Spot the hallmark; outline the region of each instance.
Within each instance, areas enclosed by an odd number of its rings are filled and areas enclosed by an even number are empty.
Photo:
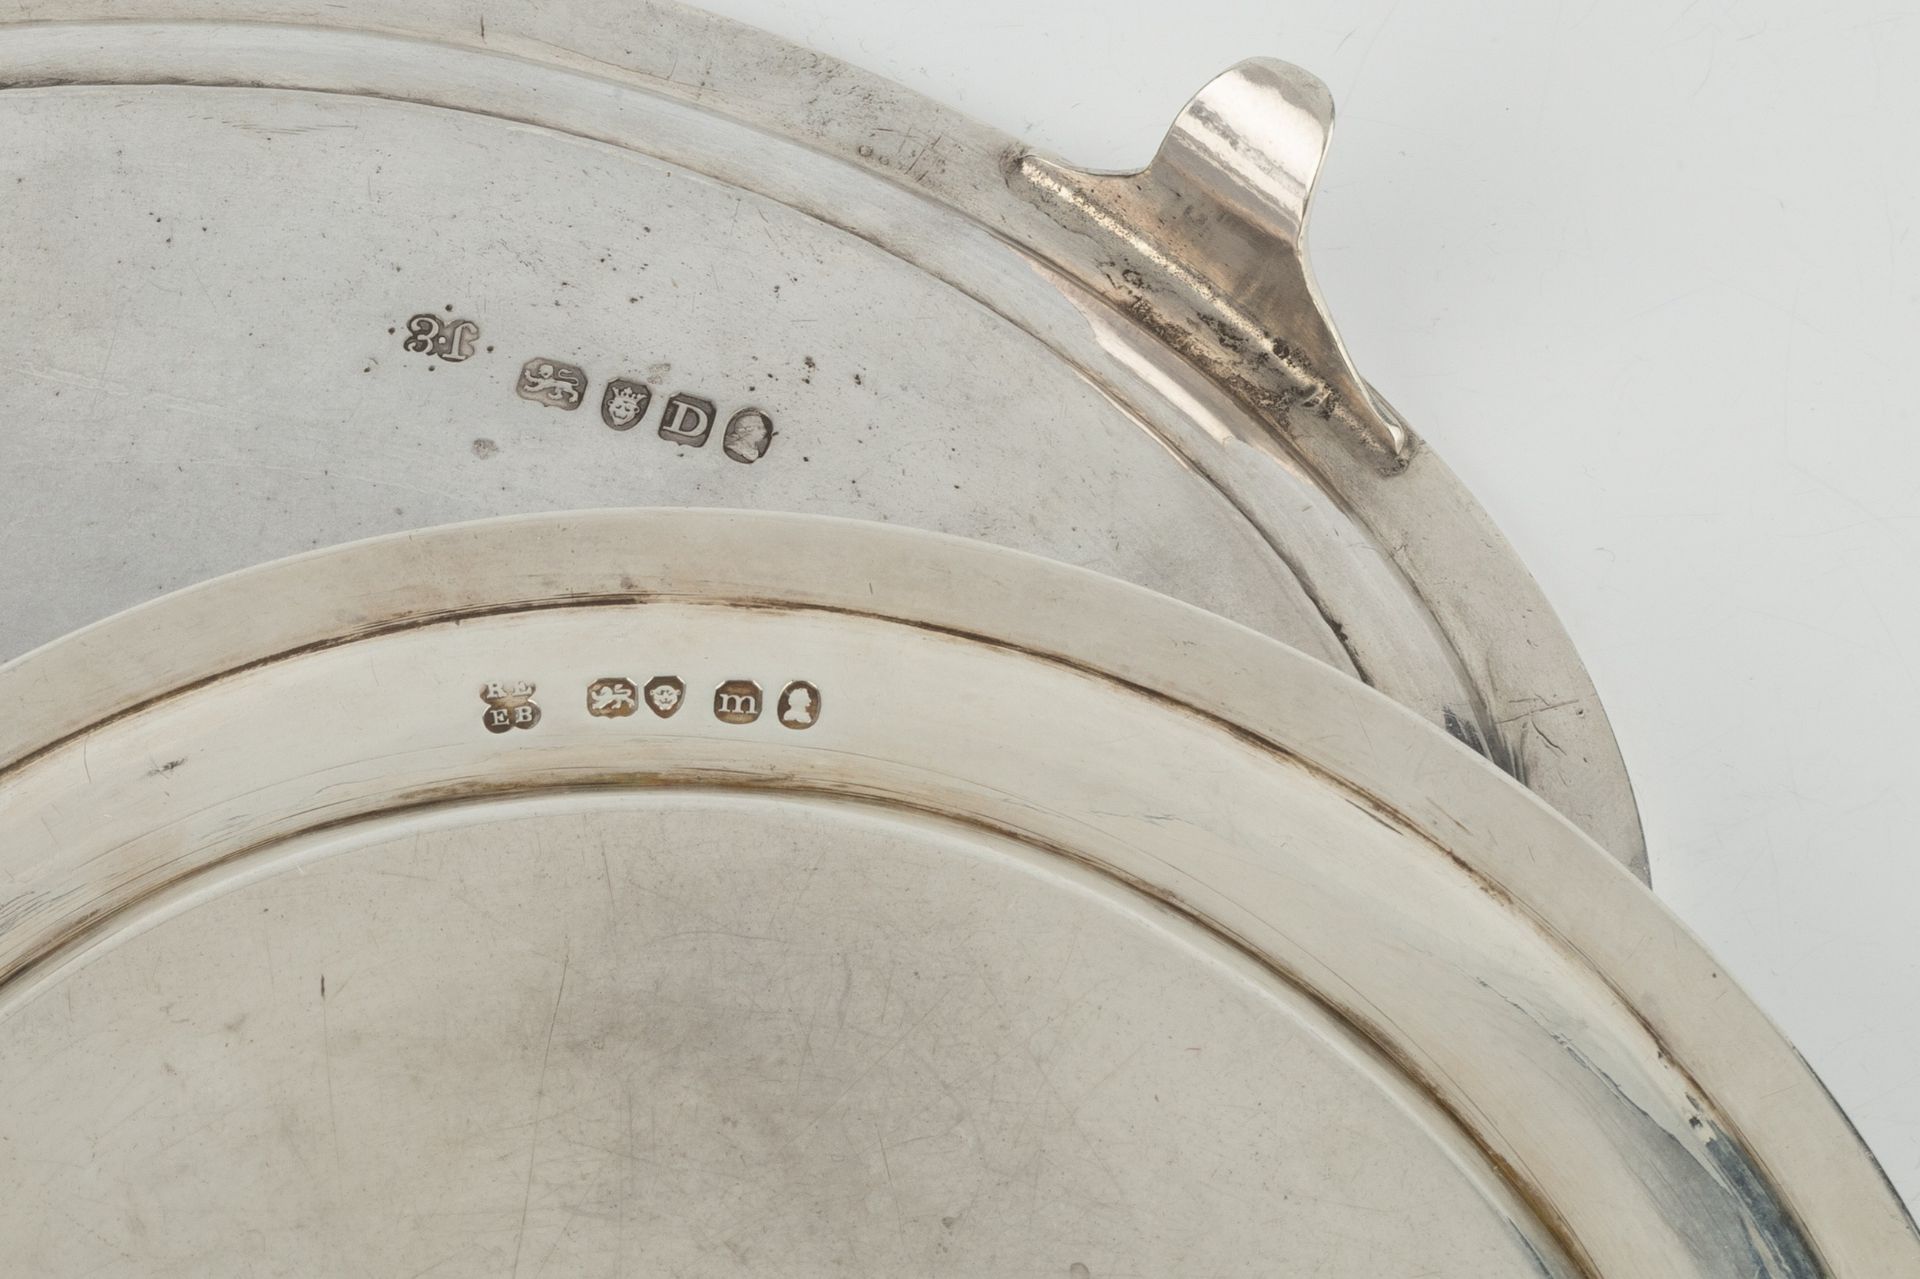
[[[585,371],[577,366],[550,359],[537,358],[527,362],[523,367],[516,384],[516,392],[521,398],[545,405],[571,411],[578,408],[583,399],[588,381]]]
[[[594,681],[587,689],[587,707],[590,715],[602,718],[623,718],[633,714],[638,704],[638,690],[632,682],[624,678],[610,677]]]
[[[821,710],[821,696],[817,687],[806,681],[795,681],[788,684],[781,693],[776,706],[779,722],[785,727],[798,730],[811,728],[817,723]]]
[[[516,383],[517,395],[532,402],[571,411],[583,404],[591,379],[583,367],[550,358],[536,358],[523,365]],[[705,446],[720,419],[714,400],[689,392],[676,392],[664,400],[656,427],[658,438],[693,449]],[[755,406],[734,411],[721,433],[722,453],[732,461],[750,465],[766,455],[776,433],[772,416]],[[653,386],[632,376],[608,379],[600,397],[600,417],[609,430],[627,432],[645,420],[656,398]],[[434,327],[441,323],[435,316],[423,315],[413,319]],[[431,335],[408,339],[408,350],[429,348],[413,346],[415,340],[430,343]]]
[[[605,425],[616,431],[625,431],[637,424],[646,413],[652,397],[651,388],[642,382],[617,377],[608,382],[603,393],[600,412]]]
[[[712,429],[715,407],[712,401],[685,393],[676,393],[666,403],[658,430],[660,438],[693,447],[700,447],[704,445]]]
[[[772,419],[760,409],[748,408],[735,413],[726,426],[723,437],[723,452],[732,460],[745,464],[752,464],[765,455],[771,443],[774,433]]]
[[[682,706],[685,690],[685,683],[675,676],[656,676],[647,683],[644,689],[644,695],[648,708],[658,717],[663,719],[672,717]]]
[[[716,688],[714,695],[714,714],[717,719],[730,724],[751,724],[760,717],[762,692],[759,686],[750,680],[736,679],[724,682]]]

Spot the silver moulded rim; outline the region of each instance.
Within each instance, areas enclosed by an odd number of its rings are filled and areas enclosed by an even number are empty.
[[[0,928],[0,991],[14,1004],[105,943],[145,901],[181,887],[236,840],[296,838],[323,810],[210,762],[168,717],[194,705],[298,771],[383,733],[384,765],[349,803],[346,779],[327,772],[328,820],[368,820],[412,793],[454,803],[466,792],[675,785],[837,797],[982,825],[1090,868],[1195,920],[1328,1009],[1435,1102],[1497,1172],[1552,1274],[1920,1276],[1920,1240],[1886,1180],[1819,1082],[1746,996],[1639,882],[1537,798],[1390,700],[1254,632],[1145,590],[1013,551],[917,532],[811,517],[629,510],[511,519],[398,535],[244,571],[111,618],[0,668],[0,824],[12,899]],[[835,725],[823,732],[661,739],[657,754],[617,761],[578,707],[578,730],[551,708],[541,732],[491,738],[472,712],[472,661],[538,668],[580,656],[587,618],[639,617],[682,611],[701,635],[754,626],[858,654],[857,674],[824,691]],[[448,679],[420,705],[461,709],[421,720],[396,697],[391,725],[275,735],[275,687],[323,664],[386,688],[403,668],[383,650],[425,642]],[[1177,734],[1245,753],[1267,781],[1212,804],[1183,777]],[[900,723],[929,701],[913,653],[977,663],[965,723]],[[1111,741],[1145,709],[1170,737],[1129,748],[1166,777],[1113,807]],[[1323,799],[1342,820],[1336,845],[1299,846],[1283,833]],[[996,727],[1018,721],[1044,767],[1009,778]],[[149,849],[112,826],[175,817]],[[1034,705],[1082,706],[1084,718],[1034,719]],[[117,769],[177,747],[178,767]]]
[[[1552,803],[1644,878],[1646,851],[1625,767],[1592,685],[1553,612],[1478,505],[1354,368],[1315,290],[1303,247],[1308,203],[1333,116],[1324,85],[1282,62],[1249,61],[1203,89],[1180,115],[1151,165],[1137,174],[1094,174],[1048,158],[899,87],[766,34],[674,4],[522,6],[499,12],[472,0],[433,0],[408,6],[207,0],[39,4],[0,1],[0,99],[118,87],[279,91],[422,107],[604,143],[779,202],[925,273],[1024,333],[1120,406],[1188,472],[1201,477],[1288,569],[1329,659],[1449,730]],[[1293,524],[1292,499],[1272,484],[1281,473],[1316,505],[1312,520]],[[912,509],[877,514],[913,524]],[[1179,593],[1176,579],[1142,583]],[[69,537],[49,523],[48,546]]]

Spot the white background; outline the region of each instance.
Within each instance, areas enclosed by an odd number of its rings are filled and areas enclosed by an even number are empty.
[[[1315,208],[1311,250],[1323,290],[1360,367],[1465,479],[1542,582],[1598,680],[1639,788],[1658,893],[1698,931],[1790,1035],[1848,1109],[1911,1204],[1920,1204],[1920,873],[1912,830],[1920,721],[1920,590],[1911,560],[1920,541],[1920,416],[1909,407],[1920,340],[1920,5],[1913,0],[1670,0],[1346,0],[946,0],[708,0],[708,7],[867,67],[1085,166],[1138,167],[1191,91],[1243,56],[1275,54],[1314,70],[1333,87],[1340,121]]]

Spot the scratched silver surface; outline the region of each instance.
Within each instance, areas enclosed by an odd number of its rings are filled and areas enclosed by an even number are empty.
[[[220,896],[112,951],[22,1012],[0,1039],[0,1090],[20,1118],[8,1124],[0,1228],[35,1274],[819,1274],[1310,1274],[1368,1279],[1416,1264],[1433,1276],[1535,1277],[1526,1247],[1460,1168],[1290,1001],[1217,942],[1179,936],[1141,908],[994,840],[855,809],[693,797],[577,799],[383,823],[284,873]]]
[[[1332,116],[1322,85],[1283,63],[1249,62],[1204,89],[1141,175],[1090,175],[828,59],[676,6],[578,2],[495,10],[464,0],[388,5],[158,0],[47,5],[0,0],[0,365],[0,464],[15,481],[0,515],[0,655],[15,654],[127,605],[250,563],[373,534],[515,512],[640,505],[752,508],[852,516],[983,538],[1145,584],[1254,627],[1382,690],[1520,778],[1644,876],[1644,848],[1624,766],[1585,671],[1526,573],[1444,467],[1352,367],[1312,283],[1302,245],[1308,199]]]

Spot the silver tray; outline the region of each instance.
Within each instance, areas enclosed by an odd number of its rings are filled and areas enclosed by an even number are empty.
[[[14,1274],[546,1274],[1572,1276],[1740,1279],[1920,1276],[1920,1242],[1888,1185],[1808,1068],[1652,895],[1588,838],[1439,729],[1324,664],[1219,618],[1107,578],[983,544],[816,517],[678,511],[529,517],[393,537],[244,572],[80,631],[0,671],[0,869],[9,890],[0,953],[0,1227]]]
[[[1253,627],[1383,691],[1520,779],[1644,877],[1645,853],[1627,776],[1589,679],[1534,584],[1457,481],[1353,368],[1315,291],[1302,246],[1307,206],[1332,115],[1323,85],[1284,63],[1248,62],[1211,83],[1177,119],[1152,166],[1137,174],[1086,173],[822,56],[672,5],[70,0],[0,0],[0,190],[8,229],[0,263],[0,443],[10,487],[0,568],[0,658],[124,607],[245,564],[364,536],[485,516],[559,509],[673,505],[801,511],[902,523],[1036,552],[1152,587]]]

